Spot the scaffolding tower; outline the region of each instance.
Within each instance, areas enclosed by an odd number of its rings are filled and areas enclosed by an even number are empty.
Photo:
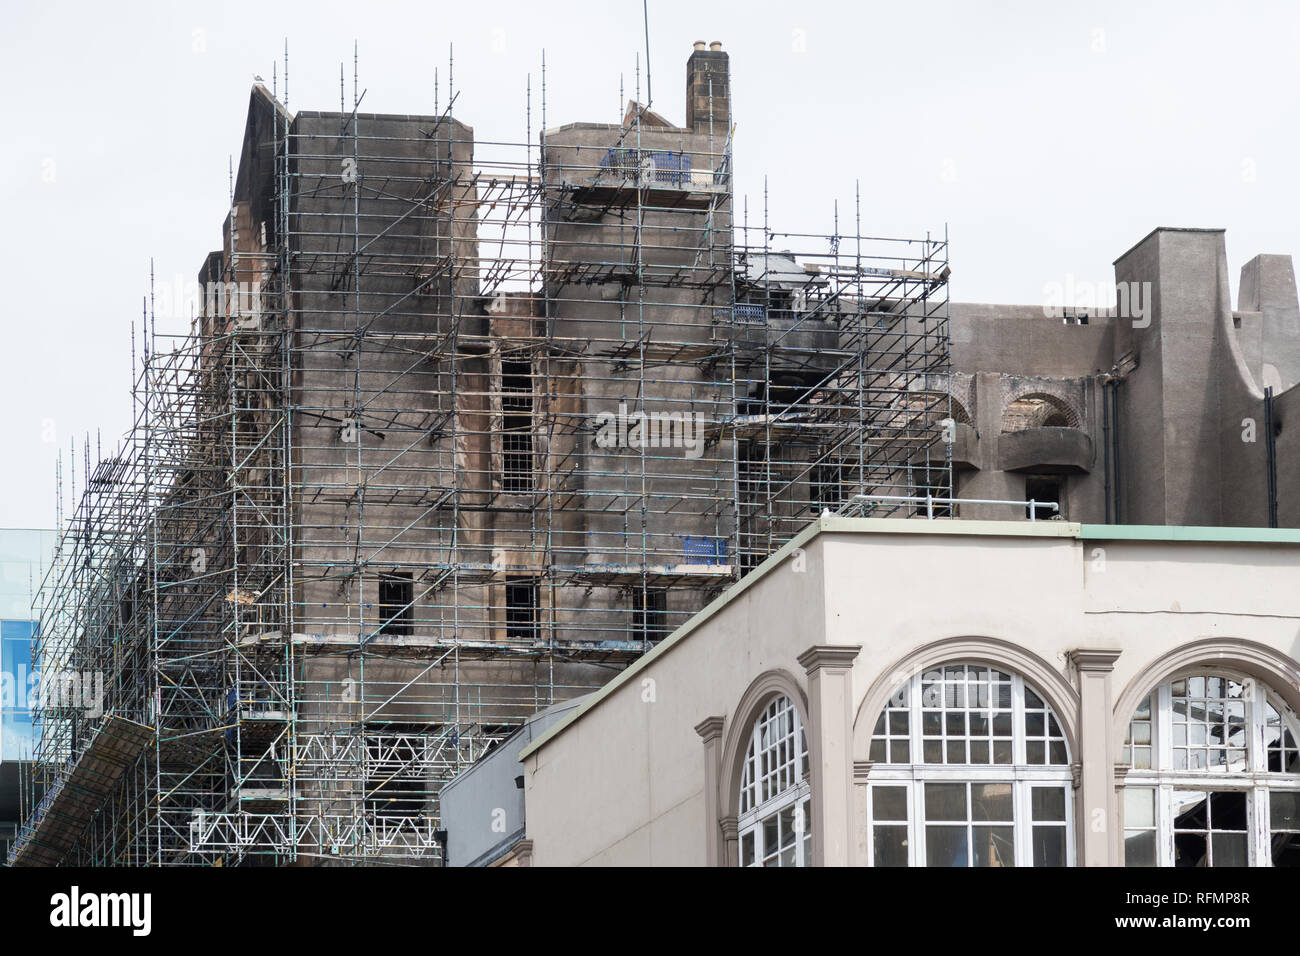
[[[598,688],[825,511],[857,495],[951,496],[951,458],[940,423],[950,415],[946,237],[899,240],[863,236],[856,202],[852,229],[790,234],[734,214],[732,130],[724,55],[697,51],[688,67],[688,124],[678,128],[632,100],[621,122],[548,128],[517,143],[482,142],[447,109],[420,116],[334,112],[291,112],[261,85],[253,88],[231,214],[199,277],[206,297],[188,335],[164,335],[149,321],[133,390],[133,427],[112,455],[92,464],[40,596],[37,652],[43,675],[30,806],[9,862],[150,865],[439,862],[438,790],[538,708]]]

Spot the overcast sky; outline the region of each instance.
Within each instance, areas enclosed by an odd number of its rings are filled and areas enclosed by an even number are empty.
[[[1113,281],[1112,261],[1157,225],[1225,227],[1233,284],[1241,264],[1259,252],[1295,254],[1300,233],[1300,5],[1241,3],[996,3],[783,3],[650,0],[650,55],[655,109],[678,124],[684,120],[684,66],[694,40],[721,41],[731,56],[738,194],[760,209],[764,175],[769,181],[771,221],[792,230],[829,231],[834,201],[851,211],[855,180],[861,182],[864,232],[880,235],[950,234],[954,301],[1040,303],[1049,284]],[[129,425],[130,322],[138,321],[152,257],[158,283],[189,283],[218,238],[229,195],[228,158],[238,151],[252,77],[281,73],[288,40],[290,108],[337,110],[341,61],[351,82],[353,41],[358,42],[364,110],[383,112],[433,112],[436,68],[445,106],[449,46],[454,48],[457,115],[485,138],[520,140],[524,130],[526,84],[531,73],[537,130],[542,54],[546,56],[547,124],[618,121],[620,84],[632,96],[645,47],[640,0],[446,3],[31,3],[6,0],[0,18],[0,66],[9,105],[0,139],[4,220],[0,248],[5,290],[0,375],[6,414],[0,417],[0,528],[53,526],[57,451],[100,432],[110,447]]]

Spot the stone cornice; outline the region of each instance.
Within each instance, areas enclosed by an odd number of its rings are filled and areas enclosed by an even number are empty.
[[[726,719],[720,716],[711,716],[704,719],[695,725],[694,729],[706,744],[711,742],[721,737]]]
[[[1092,648],[1077,648],[1069,652],[1070,661],[1080,673],[1094,673],[1103,674],[1110,673],[1113,669],[1115,662],[1122,652],[1114,649]]]
[[[843,670],[851,667],[861,650],[861,645],[813,645],[798,656],[796,661],[805,669],[805,673],[810,676],[818,670],[824,668],[839,669]]]

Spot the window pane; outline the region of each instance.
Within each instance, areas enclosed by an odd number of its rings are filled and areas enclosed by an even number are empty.
[[[782,809],[779,813],[781,846],[785,848],[794,846],[797,835],[795,821],[796,808],[792,805]]]
[[[1248,866],[1247,833],[1224,833],[1214,832],[1212,836],[1213,859],[1212,864],[1216,867],[1243,867]]]
[[[907,805],[907,792],[905,787],[874,786],[872,790],[873,810],[873,820],[898,821],[904,821],[908,819]]]
[[[766,856],[770,856],[779,849],[779,830],[776,816],[771,816],[762,821],[763,841],[763,851]]]
[[[1012,801],[1012,785],[1008,783],[996,783],[992,784],[973,784],[971,796],[972,819],[977,821],[1008,822],[1013,821]]]
[[[1065,792],[1063,787],[1035,787],[1031,790],[1032,820],[1037,821],[1065,822]]]
[[[1125,788],[1124,797],[1124,825],[1129,828],[1150,827],[1155,826],[1154,809],[1155,790],[1147,788],[1130,788]]]
[[[1038,867],[1064,867],[1066,858],[1066,829],[1062,827],[1033,827],[1033,866]]]
[[[755,854],[755,834],[752,830],[742,835],[741,842],[741,866],[749,866],[754,862]]]
[[[926,826],[926,865],[932,867],[963,867],[968,865],[965,827],[939,826]]]
[[[981,867],[1014,867],[1014,852],[1013,827],[974,826],[972,832],[974,855],[974,865]]]
[[[1152,830],[1125,833],[1125,866],[1132,867],[1156,867],[1156,831]]]
[[[927,822],[940,821],[967,821],[966,794],[966,785],[961,783],[926,783],[925,788],[925,809]]]
[[[878,867],[904,867],[908,866],[907,847],[907,834],[908,830],[906,826],[887,826],[875,825],[873,831],[874,865]]]
[[[1275,791],[1269,793],[1270,827],[1274,830],[1286,830],[1293,831],[1300,830],[1300,792],[1292,791]]]

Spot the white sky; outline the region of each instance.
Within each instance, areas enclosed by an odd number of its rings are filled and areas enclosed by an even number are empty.
[[[1157,225],[1226,227],[1231,274],[1256,252],[1296,253],[1300,204],[1300,5],[1252,3],[1075,3],[796,3],[650,0],[654,108],[676,123],[684,119],[685,62],[694,40],[720,40],[731,55],[738,195],[759,210],[766,173],[772,223],[792,231],[829,231],[834,200],[850,216],[855,179],[861,181],[865,233],[910,236],[950,229],[954,301],[1042,302],[1047,284],[1113,281],[1112,261]],[[350,98],[353,40],[359,41],[364,111],[432,113],[435,67],[446,103],[448,45],[454,43],[457,113],[481,138],[522,139],[527,76],[532,75],[536,134],[542,50],[547,58],[547,124],[618,121],[620,75],[630,97],[644,43],[640,0],[447,3],[39,3],[6,1],[0,20],[0,66],[9,103],[0,139],[4,228],[0,230],[0,275],[6,288],[0,374],[6,415],[0,416],[0,527],[53,526],[57,451],[100,431],[107,449],[129,423],[130,322],[139,316],[152,256],[159,283],[189,283],[218,238],[228,201],[228,158],[238,151],[252,77],[270,78],[288,38],[291,109],[338,109],[340,62],[346,61]]]

